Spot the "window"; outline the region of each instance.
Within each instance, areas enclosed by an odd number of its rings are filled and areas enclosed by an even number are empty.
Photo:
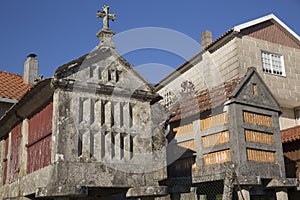
[[[165,92],[164,97],[164,105],[168,110],[170,108],[173,103],[172,104],[173,97],[172,99],[173,96],[171,92],[170,91],[166,91],[168,92]]]
[[[268,73],[276,75],[285,76],[284,60],[282,55],[275,54],[263,51],[262,54],[262,63],[263,71],[266,73]]]

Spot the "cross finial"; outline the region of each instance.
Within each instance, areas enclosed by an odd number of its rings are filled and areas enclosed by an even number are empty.
[[[104,5],[102,8],[103,8],[103,9],[102,13],[101,11],[97,11],[97,18],[103,18],[103,29],[105,30],[109,30],[109,20],[110,20],[114,21],[116,17],[116,15],[114,14],[110,14],[109,11],[109,6]]]

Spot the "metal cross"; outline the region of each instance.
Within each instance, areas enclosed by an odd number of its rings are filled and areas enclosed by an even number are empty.
[[[101,11],[97,11],[97,18],[103,18],[103,29],[108,30],[109,28],[109,20],[110,20],[114,21],[116,17],[116,15],[114,14],[109,14],[109,6],[104,5],[102,8],[103,8],[103,9],[102,13]]]

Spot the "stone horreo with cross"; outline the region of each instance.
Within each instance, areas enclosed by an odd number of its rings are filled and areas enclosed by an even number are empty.
[[[166,176],[164,130],[157,124],[152,123],[152,118],[157,116],[151,111],[153,105],[162,98],[155,93],[152,85],[137,73],[131,65],[114,50],[111,39],[114,34],[109,28],[108,21],[115,19],[115,15],[108,13],[110,7],[104,6],[104,12],[97,12],[97,17],[103,18],[103,27],[97,34],[101,41],[99,46],[92,52],[59,67],[52,78],[43,81],[35,86],[27,95],[26,105],[34,110],[27,109],[26,114],[22,114],[26,120],[19,125],[20,129],[24,129],[29,118],[29,126],[32,127],[31,120],[38,116],[47,116],[50,112],[52,117],[44,118],[39,122],[47,124],[47,128],[41,127],[40,133],[49,129],[46,134],[31,142],[21,141],[20,143],[29,146],[42,142],[45,148],[39,153],[46,155],[47,163],[38,166],[33,169],[27,170],[22,165],[19,173],[15,174],[15,178],[7,180],[13,182],[15,186],[10,184],[6,187],[1,188],[0,193],[8,198],[17,196],[21,194],[32,199],[39,198],[55,199],[60,197],[69,198],[94,198],[101,199],[152,198],[168,194],[165,186],[159,186],[158,180],[163,180]],[[28,138],[32,137],[33,132],[28,131]],[[16,181],[18,176],[22,177],[18,185]],[[17,119],[14,123],[18,124],[21,120]],[[26,175],[20,175],[24,170]],[[30,153],[29,157],[36,155]],[[24,104],[22,99],[20,105]]]

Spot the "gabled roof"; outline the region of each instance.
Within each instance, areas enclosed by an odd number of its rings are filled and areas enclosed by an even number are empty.
[[[86,54],[74,60],[59,67],[56,71],[54,75],[54,78],[64,78],[64,74],[68,74],[68,72],[74,73],[74,72],[80,68],[82,69],[101,60],[105,60],[106,58],[110,56],[114,56],[117,60],[125,66],[137,77],[153,92],[154,88],[152,84],[137,72],[134,68],[129,62],[113,49],[111,48],[104,48],[102,49],[97,49],[88,54]]]
[[[19,75],[6,72],[0,71],[0,98],[14,100],[19,100],[32,86],[31,84],[24,82],[24,81],[23,77]]]
[[[300,38],[298,34],[297,34],[285,24],[278,18],[273,14],[269,14],[269,15],[253,20],[236,26],[233,29],[234,31],[239,32],[243,29],[249,28],[250,27],[270,20],[274,23],[275,23],[280,26],[284,29],[286,33],[290,35],[300,42]]]
[[[282,143],[292,142],[298,140],[300,140],[300,126],[294,126],[296,127],[289,128],[281,131],[281,137]]]
[[[237,36],[241,31],[262,23],[269,21],[270,21],[280,27],[283,32],[288,35],[300,46],[300,38],[298,34],[297,34],[273,14],[269,14],[269,15],[250,21],[233,27],[216,39],[210,44],[203,49],[188,61],[187,61],[174,70],[174,71],[159,82],[155,86],[156,91],[160,90],[161,88],[183,73],[191,68],[196,64],[202,60],[202,55],[207,51],[212,52],[214,51],[225,44],[233,38]]]
[[[237,87],[232,91],[231,98],[232,98],[231,102],[234,102],[233,101],[249,105],[252,105],[256,107],[262,107],[265,109],[273,110],[274,111],[281,112],[280,110],[280,106],[278,102],[270,90],[256,70],[256,68],[254,67],[250,67],[247,72],[245,76],[241,81]],[[255,85],[256,89],[255,89],[257,94],[253,95],[253,85]]]

